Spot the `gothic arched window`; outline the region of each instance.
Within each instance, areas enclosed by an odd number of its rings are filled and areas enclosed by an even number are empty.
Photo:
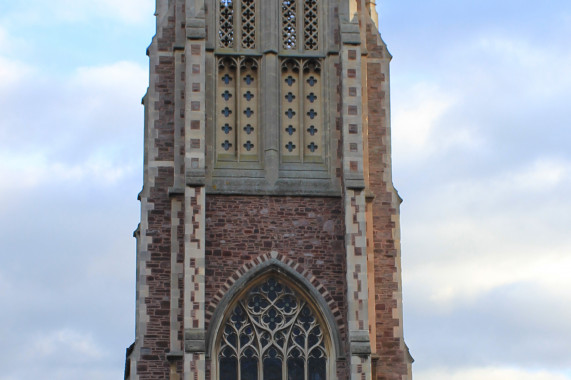
[[[219,334],[217,355],[219,380],[327,380],[328,346],[324,330],[311,303],[285,284],[271,276],[252,288],[235,303],[227,314],[223,323]]]

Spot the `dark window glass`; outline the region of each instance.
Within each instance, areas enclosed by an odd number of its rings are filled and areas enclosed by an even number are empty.
[[[288,380],[304,380],[304,360],[301,358],[292,358],[288,359]]]
[[[310,358],[308,361],[309,376],[309,380],[324,380],[326,379],[325,375],[326,371],[326,362],[325,358]]]
[[[218,354],[220,371],[219,380],[326,380],[326,372],[327,354],[323,332],[312,310],[306,301],[288,287],[274,278],[269,278],[264,282],[253,288],[233,306],[227,318],[221,334],[220,349]]]
[[[237,362],[236,358],[220,358],[220,380],[237,380]]]
[[[277,358],[265,358],[263,364],[264,380],[282,380],[282,364],[281,359]],[[247,379],[242,379],[245,380]]]
[[[254,357],[250,358],[241,358],[241,380],[257,380],[258,376],[258,359]]]

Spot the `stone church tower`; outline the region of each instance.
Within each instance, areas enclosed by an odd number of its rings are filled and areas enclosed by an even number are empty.
[[[375,5],[368,0],[156,0],[156,34],[147,52],[150,60],[150,86],[144,98],[145,118],[144,185],[140,194],[141,222],[135,234],[137,243],[136,338],[127,351],[125,379],[244,380],[411,380],[411,358],[403,339],[399,211],[400,199],[392,184],[390,139],[389,64],[391,57],[378,32]]]

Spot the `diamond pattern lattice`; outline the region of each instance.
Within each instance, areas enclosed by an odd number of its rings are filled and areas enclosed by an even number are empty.
[[[234,13],[233,0],[220,0],[219,7],[219,26],[218,31],[219,41],[220,47],[227,48],[232,48],[234,45]]]
[[[305,50],[318,50],[318,4],[317,0],[305,0],[304,9],[304,46]]]
[[[297,33],[296,24],[297,20],[296,13],[296,0],[282,0],[282,26],[283,48],[288,49],[292,49],[296,47],[297,37]]]
[[[255,5],[255,0],[242,0],[241,4],[242,22],[242,47],[248,49],[255,49],[256,42],[255,17],[256,12]]]

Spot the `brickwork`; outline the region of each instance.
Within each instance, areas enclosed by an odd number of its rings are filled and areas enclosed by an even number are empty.
[[[207,319],[211,316],[222,297],[243,274],[273,257],[287,265],[307,279],[324,298],[336,320],[342,340],[347,342],[345,264],[343,207],[341,198],[332,198],[232,196],[207,196],[206,229],[206,279]],[[339,360],[336,365],[339,380],[348,379],[346,360]]]
[[[402,334],[402,307],[401,302],[402,294],[400,274],[400,247],[396,239],[398,235],[398,209],[400,200],[392,184],[390,148],[390,143],[388,66],[391,58],[373,23],[367,24],[367,48],[370,54],[367,61],[368,95],[368,124],[369,188],[374,197],[372,203],[373,241],[371,245],[374,253],[374,281],[376,346],[374,350],[377,356],[375,373],[377,380],[402,380],[412,378],[409,366],[409,357]]]
[[[154,53],[151,60],[151,76],[149,92],[146,101],[148,125],[145,140],[145,185],[141,193],[142,213],[138,252],[138,281],[144,284],[138,291],[137,318],[142,322],[137,327],[137,336],[139,343],[135,349],[138,360],[132,361],[133,371],[139,379],[149,379],[166,376],[170,370],[166,357],[171,341],[170,329],[163,328],[171,324],[170,300],[171,294],[171,259],[172,255],[170,242],[171,228],[171,202],[166,191],[173,184],[174,166],[172,161],[173,153],[172,149],[174,132],[173,104],[174,62],[172,54],[160,52],[167,49],[164,43],[155,45],[150,48]],[[174,25],[174,20],[169,20],[158,35],[159,39],[170,40],[169,36]]]
[[[345,321],[343,314],[338,308],[337,304],[326,287],[320,282],[319,278],[314,275],[303,266],[296,261],[276,251],[259,255],[248,261],[244,264],[230,276],[229,276],[225,282],[214,289],[216,292],[212,297],[208,297],[208,305],[206,309],[206,322],[210,325],[213,313],[226,293],[234,286],[239,278],[245,275],[250,271],[255,269],[265,263],[275,259],[289,267],[293,271],[297,272],[311,284],[316,291],[324,298],[331,313],[335,318],[336,325],[340,330],[344,331]],[[215,276],[209,276],[209,279],[216,280]],[[216,282],[212,281],[213,285]]]
[[[277,252],[282,261],[288,264],[315,284],[318,291],[322,292],[327,302],[332,301],[331,309],[336,317],[345,315],[346,296],[344,292],[345,274],[344,229],[341,198],[263,197],[237,196],[220,196],[207,196],[206,239],[206,298],[209,302],[208,312],[212,313],[217,304],[216,300],[221,298],[221,289],[228,289],[241,272],[270,257],[270,252]],[[344,335],[345,321],[338,326]]]

